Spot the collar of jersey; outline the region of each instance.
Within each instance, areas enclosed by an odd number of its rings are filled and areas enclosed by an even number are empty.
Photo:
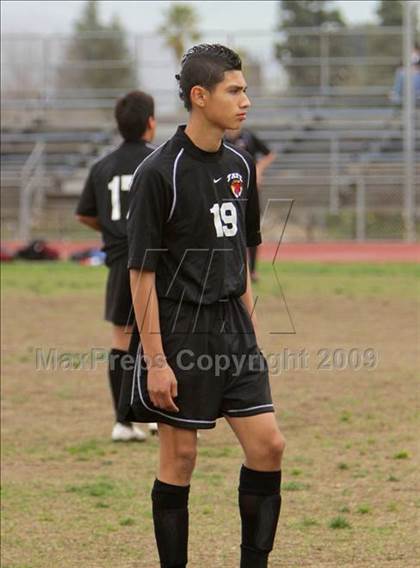
[[[134,145],[145,145],[146,143],[146,141],[142,139],[137,140],[129,141],[123,140],[121,146]]]
[[[217,161],[222,157],[224,150],[223,142],[217,152],[208,152],[201,149],[196,146],[192,141],[185,133],[186,125],[180,125],[177,130],[175,137],[179,142],[188,154],[199,160],[204,161]]]

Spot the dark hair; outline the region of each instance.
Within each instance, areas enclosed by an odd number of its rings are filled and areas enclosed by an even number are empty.
[[[118,126],[120,132],[125,141],[131,142],[140,140],[147,128],[149,118],[154,116],[154,101],[151,96],[141,91],[132,91],[117,100],[114,113]]]
[[[179,95],[187,110],[191,110],[190,90],[195,86],[198,85],[210,90],[218,83],[224,80],[224,71],[238,70],[242,70],[242,63],[238,54],[232,50],[220,44],[200,44],[189,49],[184,55],[181,62],[181,72],[175,76],[179,83]]]

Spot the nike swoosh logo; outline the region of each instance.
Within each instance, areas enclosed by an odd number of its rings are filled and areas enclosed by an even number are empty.
[[[215,183],[218,183],[222,178],[223,177],[220,177],[216,179],[213,179],[214,184]]]

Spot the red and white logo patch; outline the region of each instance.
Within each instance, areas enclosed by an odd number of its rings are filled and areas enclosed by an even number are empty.
[[[233,194],[236,198],[239,198],[243,191],[243,181],[242,176],[238,173],[230,173],[232,174],[228,174],[227,179],[230,188]]]

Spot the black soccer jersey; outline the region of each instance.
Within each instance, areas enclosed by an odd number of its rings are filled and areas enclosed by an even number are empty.
[[[270,150],[264,142],[249,130],[242,129],[236,139],[229,142],[235,146],[235,147],[240,148],[246,151],[256,160],[259,155],[268,155],[270,152]]]
[[[185,127],[179,127],[174,137],[160,147],[141,164],[133,179],[128,220],[129,268],[144,269],[156,272],[157,296],[190,302],[209,304],[223,298],[242,296],[246,289],[246,247],[261,244],[260,219],[255,167],[250,155],[223,141],[218,152],[206,152],[196,147],[184,132]]]
[[[84,216],[98,217],[101,229],[107,266],[111,264],[117,259],[127,254],[127,231],[126,218],[128,209],[129,189],[134,172],[140,163],[155,149],[145,141],[141,140],[137,142],[123,142],[119,147],[96,162],[91,168],[77,207],[76,214]]]

